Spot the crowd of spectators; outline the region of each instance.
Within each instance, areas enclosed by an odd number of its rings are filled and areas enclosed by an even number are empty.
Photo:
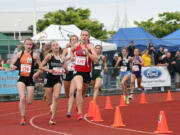
[[[167,68],[171,77],[171,79],[175,81],[176,83],[176,89],[177,87],[179,91],[180,89],[180,52],[178,51],[176,52],[174,56],[168,51],[169,50],[160,46],[157,52],[155,49],[153,43],[149,43],[148,47],[142,53],[142,57],[144,61],[144,66],[167,66]],[[113,78],[116,80],[116,87],[119,88],[120,86],[119,69],[117,68],[113,68],[115,65],[118,58],[118,57],[122,55],[120,52],[118,52],[114,54],[114,57],[112,62],[107,59],[107,63],[109,70],[108,70],[105,72],[104,73],[103,84],[103,88],[106,89],[111,88],[110,80]],[[34,43],[34,47],[33,51],[37,53],[42,61],[46,52],[46,48],[44,48],[49,46],[42,46],[42,49],[40,49],[40,43],[36,43],[35,45]],[[4,70],[7,72],[8,70],[12,70],[10,68],[10,59],[8,58],[4,60],[0,60],[0,70]],[[134,43],[135,42],[131,41],[129,46],[127,47],[128,53],[129,56],[132,57],[134,56],[134,50],[135,48]],[[16,49],[14,51],[14,55],[18,54],[17,53],[22,51],[22,45],[20,44],[18,44]],[[126,46],[124,46],[121,48],[125,47],[126,49]]]
[[[175,80],[177,90],[178,89],[179,91],[180,89],[180,53],[179,51],[176,52],[174,56],[169,52],[167,48],[163,48],[161,45],[158,50],[159,51],[156,51],[154,46],[153,43],[149,43],[148,47],[142,52],[141,53],[142,57],[144,61],[144,66],[166,66],[168,70],[171,77],[172,82],[174,82]],[[117,68],[113,68],[112,73],[112,79],[113,77],[116,81],[116,88],[119,88],[120,84],[119,73],[119,69]],[[128,53],[129,56],[132,57],[134,56],[134,50],[135,48],[134,43],[135,42],[131,41],[129,47],[127,47]],[[118,56],[120,56],[122,55],[121,52],[118,52],[114,54],[114,57],[112,63],[112,67],[114,67],[116,62],[118,58]],[[122,48],[126,47],[127,46],[123,46]]]

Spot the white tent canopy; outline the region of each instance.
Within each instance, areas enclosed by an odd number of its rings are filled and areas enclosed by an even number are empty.
[[[46,43],[47,42],[53,40],[57,40],[61,47],[64,48],[65,48],[67,44],[69,41],[69,37],[72,35],[77,35],[80,39],[81,30],[77,27],[74,25],[50,25],[50,26],[45,29],[45,30],[33,37],[31,38],[34,40]],[[95,37],[90,37],[90,42],[95,45],[100,44],[98,45],[102,45],[103,51],[112,51],[117,50],[117,46],[116,44],[106,43],[108,42],[103,42],[94,38]]]

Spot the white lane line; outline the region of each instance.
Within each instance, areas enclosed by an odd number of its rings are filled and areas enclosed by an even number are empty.
[[[48,132],[54,133],[62,135],[71,135],[71,134],[63,132],[55,131],[56,130],[51,130],[44,128],[42,128],[34,124],[33,121],[35,119],[42,116],[48,115],[50,113],[46,113],[44,114],[36,115],[31,118],[30,121],[30,125],[33,126],[33,127],[38,129],[41,130]]]
[[[118,128],[110,126],[97,123],[91,122],[93,121],[88,120],[86,116],[88,115],[86,113],[84,116],[85,121],[86,121],[91,124],[98,126],[105,127],[103,128],[108,128],[120,130],[126,130],[124,131],[134,132],[146,134],[151,134],[156,135],[154,134],[159,135],[157,133],[149,132],[138,130],[131,129],[125,128]]]
[[[0,115],[0,117],[2,117],[11,115],[15,114],[19,114],[21,112],[14,112],[12,113],[8,113]],[[26,110],[26,112],[29,111],[28,112],[40,110],[46,110],[44,109],[32,109],[30,110]]]

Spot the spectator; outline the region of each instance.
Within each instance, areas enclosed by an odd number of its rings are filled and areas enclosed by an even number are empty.
[[[6,72],[11,69],[10,66],[10,58],[7,58],[5,61],[4,66],[5,72]]]
[[[106,55],[107,63],[107,69],[108,67],[107,71],[104,71],[103,82],[103,89],[107,89],[111,88],[111,72],[112,74],[111,70],[112,71],[111,67],[112,69],[112,64],[111,63],[108,59]]]
[[[0,70],[4,70],[4,61],[2,60],[0,60]]]
[[[154,46],[151,42],[149,45],[149,54],[151,57],[151,65],[157,65],[157,53],[155,51]]]
[[[180,56],[179,54],[176,60],[175,69],[175,78],[176,86],[176,90],[180,91]]]
[[[162,58],[163,55],[159,55],[158,58],[158,64],[156,65],[161,66],[168,66],[168,62],[166,61],[167,60]],[[164,92],[164,87],[161,87],[161,91]]]
[[[119,74],[119,68],[115,68],[115,65],[118,59],[118,55],[119,54],[115,53],[114,58],[112,62],[113,70],[112,77],[115,78],[116,82],[116,88],[120,88],[120,74],[119,76],[120,72]]]
[[[175,62],[173,58],[172,57],[170,52],[168,52],[166,57],[164,58],[165,60],[168,64],[168,66],[167,67],[171,77],[172,80],[174,76],[175,71],[174,73],[175,70],[173,65],[175,65]]]
[[[45,45],[44,46],[43,44],[42,49],[40,53],[40,59],[42,62],[45,57],[44,52],[46,51],[45,48],[46,50]]]
[[[121,47],[121,50],[125,48],[126,49],[128,48],[124,45]],[[120,57],[122,57],[122,51],[117,55]]]
[[[14,56],[18,53],[22,51],[22,46],[23,45],[19,44],[18,43],[17,48],[15,48],[13,55],[14,53]]]
[[[166,60],[161,57],[164,55],[159,55],[158,58],[158,64],[156,65],[161,66],[168,66],[168,64]]]
[[[174,57],[174,60],[177,60],[180,54],[179,50],[178,52],[177,50],[176,53]]]
[[[133,57],[134,55],[134,51],[135,47],[134,46],[134,42],[132,41],[131,40],[130,45],[128,48],[128,56]]]
[[[41,52],[40,49],[40,43],[38,41],[34,46],[33,52],[37,53],[38,55],[39,57]]]
[[[163,54],[163,48],[164,47],[160,46],[158,52],[157,53],[157,57],[164,55]]]
[[[166,56],[167,58],[168,50],[166,47],[164,50],[164,53],[162,57],[164,59]]]
[[[150,57],[149,52],[146,48],[146,50],[144,50],[144,52],[142,56],[144,62],[144,66],[151,66],[151,55]]]

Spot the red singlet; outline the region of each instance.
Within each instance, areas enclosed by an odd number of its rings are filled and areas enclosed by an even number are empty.
[[[92,61],[88,55],[86,53],[85,49],[82,49],[81,44],[81,42],[77,47],[75,51],[75,70],[81,72],[91,72],[92,67],[91,66]],[[89,44],[85,45],[85,48],[88,49],[88,45]]]

